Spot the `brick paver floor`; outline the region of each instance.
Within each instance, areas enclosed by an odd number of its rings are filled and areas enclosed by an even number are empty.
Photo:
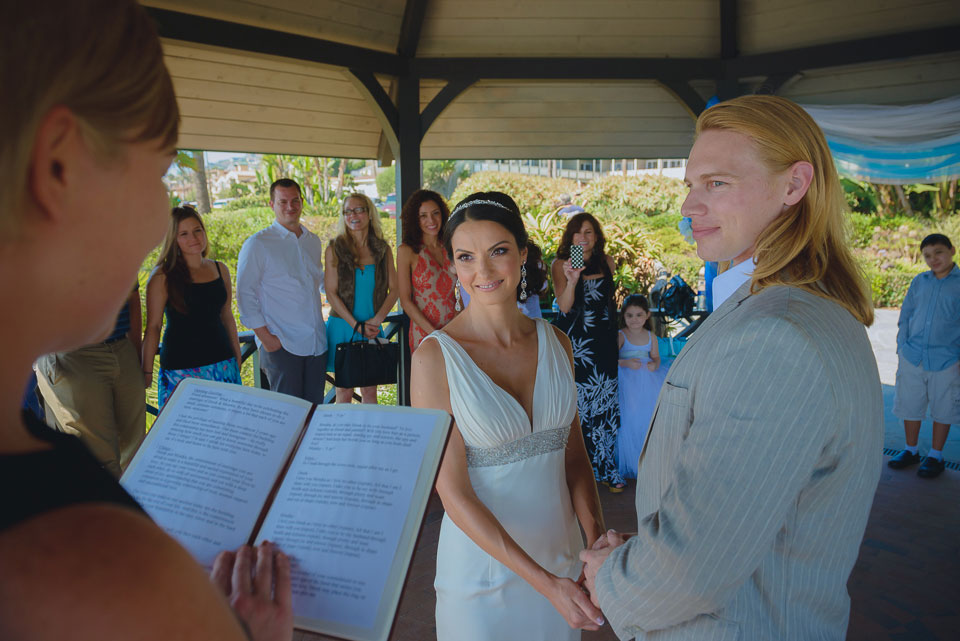
[[[935,480],[918,479],[914,469],[897,472],[884,467],[858,560],[848,583],[851,600],[851,613],[848,641],[953,641],[960,638],[960,493],[960,473],[948,470]],[[398,619],[391,637],[392,641],[432,641],[435,637],[434,617],[435,597],[432,585],[435,571],[435,559],[442,508],[435,495],[428,506],[428,513],[400,605]],[[607,525],[621,531],[635,530],[634,492],[632,487],[617,496],[601,489],[601,499]],[[583,641],[613,641],[617,639],[608,625],[602,631],[583,634]],[[297,631],[294,641],[318,641],[329,637]]]

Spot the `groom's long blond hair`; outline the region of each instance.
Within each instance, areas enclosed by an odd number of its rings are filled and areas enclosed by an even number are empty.
[[[753,272],[751,290],[755,293],[768,286],[787,285],[801,288],[839,303],[864,325],[870,326],[875,318],[869,289],[846,245],[845,201],[830,151],[822,132],[811,116],[795,103],[776,96],[750,95],[720,103],[702,113],[697,121],[696,134],[713,129],[734,131],[746,135],[756,144],[763,162],[772,173],[780,174],[799,161],[809,162],[814,168],[812,183],[801,201],[785,210],[758,236],[754,253],[756,267]]]

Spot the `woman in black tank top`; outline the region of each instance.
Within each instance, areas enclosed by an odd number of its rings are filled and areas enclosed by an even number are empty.
[[[147,285],[147,324],[143,344],[143,365],[145,386],[150,387],[163,316],[166,315],[166,328],[160,348],[160,369],[157,377],[159,406],[162,407],[178,382],[189,377],[240,384],[240,351],[236,324],[231,309],[231,286],[229,272],[223,264],[207,258],[207,242],[205,230],[201,217],[191,206],[173,208],[167,234],[155,269]]]

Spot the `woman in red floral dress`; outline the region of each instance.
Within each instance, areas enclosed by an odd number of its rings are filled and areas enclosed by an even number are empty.
[[[431,191],[422,189],[415,192],[404,205],[401,213],[402,231],[402,243],[398,249],[397,263],[400,299],[404,311],[411,320],[409,336],[411,352],[415,350],[427,334],[446,325],[456,315],[454,288],[455,282],[454,271],[440,241],[450,211],[441,195]]]

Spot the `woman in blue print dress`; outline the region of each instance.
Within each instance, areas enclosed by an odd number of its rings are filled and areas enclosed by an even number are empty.
[[[616,440],[620,422],[618,395],[618,355],[613,273],[615,269],[614,261],[604,253],[605,240],[599,222],[590,213],[581,213],[573,216],[568,222],[558,247],[557,258],[551,267],[559,312],[555,324],[567,333],[573,346],[578,405],[583,433],[596,478],[616,494],[626,487],[618,468],[616,453]],[[570,260],[570,247],[576,244],[583,248],[584,268],[573,268]]]

